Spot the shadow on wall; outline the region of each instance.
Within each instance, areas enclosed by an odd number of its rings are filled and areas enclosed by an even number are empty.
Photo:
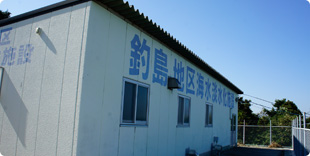
[[[1,94],[0,99],[1,104],[6,115],[18,138],[23,145],[25,148],[26,146],[25,142],[26,134],[26,127],[27,121],[28,111],[23,102],[22,99],[14,86],[7,72],[4,69]],[[8,125],[3,125],[2,128],[6,126],[10,126]]]
[[[308,150],[302,142],[300,142],[300,140],[305,141],[301,139],[304,135],[303,133],[305,133],[305,129],[304,131],[300,130],[298,130],[299,136],[300,134],[299,138],[296,136],[293,137],[294,144],[293,149],[296,156],[308,156],[308,155],[310,151],[308,147]]]
[[[41,33],[40,36],[41,38],[45,43],[50,50],[55,54],[57,54],[57,53],[56,49],[54,45],[45,32],[41,29]]]

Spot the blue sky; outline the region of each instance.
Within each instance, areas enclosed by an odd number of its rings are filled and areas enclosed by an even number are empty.
[[[138,0],[129,0],[129,3],[133,5],[138,9],[180,41],[215,69],[247,94],[261,98],[272,102],[276,99],[281,99],[285,98],[296,103],[301,111],[310,113],[310,3],[306,0],[228,0],[224,1],[212,0],[181,1],[179,0],[158,0],[154,1]],[[13,16],[58,2],[60,0],[4,0],[0,1],[0,10],[9,10]],[[256,100],[245,95],[244,97],[262,105],[271,106],[271,104],[261,101]],[[256,106],[251,106],[255,112],[259,112],[263,108]]]

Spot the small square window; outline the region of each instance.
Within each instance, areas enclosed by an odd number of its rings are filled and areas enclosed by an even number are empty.
[[[208,127],[212,127],[213,123],[213,106],[210,104],[206,104],[206,112],[205,121],[205,125]]]
[[[149,86],[141,83],[130,80],[125,79],[124,81],[123,96],[122,118],[122,124],[143,125],[147,125],[148,116],[149,96]]]
[[[178,105],[178,121],[177,125],[180,126],[189,126],[190,122],[190,98],[185,97],[183,96],[179,96]]]

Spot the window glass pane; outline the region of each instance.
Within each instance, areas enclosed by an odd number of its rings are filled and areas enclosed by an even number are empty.
[[[206,115],[205,124],[208,125],[209,123],[209,118],[208,120],[209,116],[209,105],[206,105]]]
[[[184,99],[185,104],[184,102],[185,107],[184,105],[185,109],[184,120],[184,123],[186,123],[188,124],[189,123],[190,113],[190,103],[189,99]]]
[[[178,124],[182,125],[183,123],[183,117],[184,107],[183,106],[184,102],[184,98],[180,97],[179,96],[179,100],[178,115]]]
[[[231,131],[233,131],[234,123],[233,119],[234,121],[233,116],[232,114],[231,125]]]
[[[209,124],[212,125],[213,115],[213,106],[209,106]]]
[[[233,131],[236,131],[236,115],[233,115]]]
[[[124,95],[123,116],[123,122],[126,123],[134,123],[135,109],[135,105],[136,89],[136,85],[128,82],[125,82],[125,88]]]
[[[148,88],[140,86],[138,86],[138,89],[137,104],[136,120],[142,121],[146,121],[147,119],[147,114],[148,98]]]

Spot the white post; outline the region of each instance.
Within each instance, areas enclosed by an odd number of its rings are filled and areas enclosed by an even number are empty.
[[[299,139],[298,139],[300,144],[299,148],[299,152],[301,155],[302,149],[301,150],[302,145],[301,147],[302,142],[301,141],[302,137],[301,132],[302,132],[301,127],[302,129],[301,122],[302,122],[301,119],[301,115],[299,115],[299,120],[298,124],[299,130]]]
[[[298,130],[299,126],[299,117],[297,117],[296,120],[296,129],[297,127],[296,132],[297,136],[296,134],[296,138],[299,142],[300,137],[299,139],[299,128]],[[297,146],[297,148],[298,148],[298,147]]]
[[[270,146],[272,143],[272,124],[270,119]]]
[[[301,115],[299,115],[299,128],[303,128],[302,127]]]
[[[304,145],[303,149],[304,147],[304,155],[307,153],[306,148],[306,114],[304,111],[303,116],[303,121],[304,125],[303,129],[304,127],[303,132],[304,136],[303,134],[304,139],[303,137],[304,142],[303,146]]]
[[[243,132],[243,144],[245,144],[245,121],[244,119]]]
[[[291,133],[292,133],[291,137],[292,135],[292,141],[291,139],[292,145],[292,149],[294,149],[294,124],[295,118],[292,122]]]

